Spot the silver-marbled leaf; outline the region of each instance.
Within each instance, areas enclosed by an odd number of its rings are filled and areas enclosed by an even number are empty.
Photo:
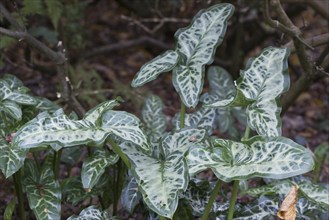
[[[234,180],[245,180],[254,177],[261,177],[277,179],[281,179],[305,173],[313,169],[314,167],[314,162],[312,154],[309,150],[287,138],[279,137],[270,138],[266,139],[260,136],[256,136],[242,143],[229,140],[219,139],[214,139],[214,148],[203,148],[197,147],[190,149],[187,159],[188,162],[190,175],[193,175],[208,168],[212,169],[218,178],[226,182]]]
[[[6,178],[10,177],[12,175],[18,171],[24,164],[24,161],[28,150],[26,149],[15,148],[3,138],[0,135],[0,153],[1,151],[0,158],[0,169]]]
[[[119,160],[119,156],[115,154],[110,154],[108,150],[107,152],[106,150],[101,148],[102,149],[96,149],[91,156],[87,157],[84,161],[82,166],[81,175],[82,183],[84,188],[89,190],[94,187],[96,183],[97,183],[107,167],[114,164]]]
[[[134,87],[138,87],[157,78],[159,74],[170,71],[171,70],[175,67],[178,61],[178,56],[177,52],[172,50],[169,50],[164,53],[156,57],[147,63],[142,66],[140,70],[136,75],[131,84]]]
[[[205,65],[212,63],[214,58],[215,51],[218,45],[222,42],[227,26],[227,21],[232,15],[234,10],[234,6],[230,4],[217,4],[205,10],[200,11],[193,19],[190,26],[178,30],[175,34],[177,41],[177,46],[176,50],[180,57],[180,61],[174,69],[173,72],[173,84],[176,90],[179,94],[182,100],[187,107],[194,107],[198,104],[199,96],[202,91]]]
[[[26,166],[25,168],[27,175],[24,180],[25,189],[28,197],[29,206],[33,211],[35,215],[38,220],[60,219],[61,213],[61,188],[58,180],[55,180],[55,177],[51,167],[47,166],[42,168],[40,173],[33,161],[26,161]]]
[[[115,220],[115,218],[111,218],[107,210],[103,211],[102,211],[95,206],[90,206],[84,209],[80,212],[79,216],[74,215],[68,218],[67,220]]]
[[[129,181],[128,183],[122,191],[121,197],[121,201],[122,205],[129,213],[133,213],[134,210],[140,201],[142,197],[140,191],[139,193],[138,185],[135,178],[132,177]]]

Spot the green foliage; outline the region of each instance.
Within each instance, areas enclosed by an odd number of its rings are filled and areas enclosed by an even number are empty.
[[[225,3],[216,5],[201,11],[196,15],[189,26],[178,30],[175,35],[177,42],[175,50],[166,51],[143,66],[132,82],[132,86],[137,87],[157,78],[163,72],[173,71],[173,85],[180,96],[183,108],[173,119],[170,125],[164,112],[164,104],[158,96],[152,94],[146,98],[142,111],[143,124],[137,117],[127,112],[112,110],[119,105],[120,98],[101,102],[106,96],[79,96],[94,107],[79,119],[75,113],[65,114],[63,109],[46,99],[32,96],[20,80],[10,75],[5,75],[0,81],[0,169],[7,179],[14,174],[15,190],[20,194],[19,168],[24,167],[23,185],[29,204],[37,219],[59,219],[61,215],[61,203],[66,202],[75,205],[98,198],[102,207],[90,206],[82,210],[79,216],[72,216],[68,219],[114,219],[120,194],[123,207],[132,214],[137,206],[151,219],[157,220],[158,216],[177,219],[200,217],[207,219],[208,210],[214,219],[223,219],[233,210],[225,196],[207,207],[210,197],[215,198],[213,183],[197,179],[198,173],[211,169],[218,179],[226,182],[243,180],[247,182],[251,177],[273,178],[270,184],[247,190],[243,193],[257,197],[249,204],[240,203],[236,205],[235,219],[261,219],[275,216],[281,202],[291,185],[297,183],[300,188],[300,198],[297,203],[297,217],[319,219],[320,213],[329,207],[326,197],[329,188],[307,181],[294,179],[281,181],[277,179],[292,178],[310,171],[314,168],[314,157],[308,149],[281,135],[281,124],[279,98],[289,87],[287,60],[289,53],[287,49],[267,47],[255,59],[251,59],[237,81],[237,87],[226,70],[214,65],[208,69],[209,91],[200,97],[204,82],[205,66],[211,64],[217,47],[223,40],[228,20],[233,14],[234,6]],[[22,10],[25,15],[48,15],[56,29],[62,13],[73,21],[64,31],[68,36],[82,27],[77,24],[86,3],[74,2],[75,8],[70,8],[59,1],[43,0],[32,1],[24,0]],[[102,87],[102,80],[95,71],[88,71],[79,66],[70,68],[70,73],[76,88],[94,90]],[[59,170],[61,160],[69,169],[82,166],[81,172],[62,179]],[[235,127],[236,120],[246,127],[245,135],[240,141],[236,140],[241,135]],[[316,158],[322,162],[328,145],[317,149]],[[219,132],[229,133],[233,140],[210,136]],[[88,79],[81,82],[77,72]],[[194,108],[188,115],[185,111],[185,107]],[[11,204],[7,212],[10,217],[13,208]],[[111,204],[114,215],[107,211]],[[200,99],[202,105],[196,109]],[[250,133],[250,128],[258,134]],[[125,175],[129,177],[124,184]],[[44,160],[40,155],[47,155]]]

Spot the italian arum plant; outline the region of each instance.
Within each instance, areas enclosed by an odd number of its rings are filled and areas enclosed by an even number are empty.
[[[79,215],[73,215],[68,219],[118,219],[118,203],[132,215],[138,209],[148,219],[222,219],[267,219],[276,216],[282,201],[292,186],[299,185],[299,198],[296,204],[297,216],[304,219],[321,219],[329,208],[328,187],[314,182],[300,175],[311,171],[315,165],[312,152],[290,139],[281,136],[280,96],[289,89],[288,61],[289,49],[267,47],[256,57],[249,60],[244,70],[240,72],[240,78],[235,81],[225,69],[217,66],[207,67],[209,90],[202,94],[206,68],[214,59],[216,49],[223,40],[228,21],[235,9],[231,4],[219,4],[199,12],[188,27],[176,31],[176,48],[165,52],[144,65],[132,81],[132,86],[137,87],[156,79],[161,73],[173,71],[172,82],[181,99],[181,110],[171,119],[163,113],[164,105],[159,97],[151,94],[146,98],[141,114],[142,120],[127,112],[114,110],[123,101],[119,98],[104,102],[90,110],[79,120],[74,113],[68,114],[48,100],[32,96],[16,77],[9,75],[0,80],[0,111],[1,115],[0,158],[0,169],[7,179],[13,176],[20,209],[21,219],[25,219],[24,192],[30,207],[37,219],[61,219],[61,204],[69,203],[75,205],[89,204],[89,207],[82,207]],[[236,203],[240,185],[255,177],[263,178],[265,185],[255,188],[243,187],[240,195],[248,195],[251,199],[249,204]],[[64,177],[60,177],[60,164],[70,168],[81,162],[81,174]],[[215,181],[203,178],[206,172],[216,175]],[[233,181],[233,188],[231,193],[223,186]],[[15,207],[11,201],[5,213],[11,213]],[[228,138],[224,139],[214,135],[219,133]],[[238,122],[246,131],[236,127]]]

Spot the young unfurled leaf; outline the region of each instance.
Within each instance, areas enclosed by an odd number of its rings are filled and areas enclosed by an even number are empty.
[[[277,215],[280,219],[289,220],[295,220],[296,218],[296,204],[298,196],[298,188],[300,188],[296,185],[294,185],[286,196],[280,207],[279,211],[278,211]]]
[[[281,109],[276,102],[279,96],[289,88],[289,81],[287,64],[287,60],[289,53],[288,49],[268,47],[269,48],[264,49],[260,55],[254,59],[249,61],[246,70],[241,72],[241,76],[238,82],[236,95],[213,103],[209,105],[213,107],[234,106],[248,106],[247,112],[248,116],[248,125],[260,135],[273,137],[281,135],[281,122],[280,115]]]
[[[4,217],[4,220],[12,220],[12,217],[15,210],[16,204],[16,200],[14,197],[8,204],[6,207],[3,217]]]
[[[253,177],[262,177],[278,179],[286,178],[308,172],[314,168],[314,162],[311,152],[302,146],[301,146],[287,138],[282,137],[278,137],[266,139],[260,136],[256,136],[242,143],[229,140],[219,139],[214,139],[214,148],[199,148],[201,147],[190,149],[187,157],[190,175],[193,175],[208,168],[211,168],[219,179],[228,182],[234,180],[242,180],[249,179]]]
[[[188,184],[188,168],[184,156],[189,147],[197,145],[204,139],[205,130],[193,129],[185,129],[166,137],[162,143],[162,157],[158,158],[146,152],[142,149],[130,142],[123,142],[120,146],[123,151],[129,158],[132,162],[133,168],[133,174],[138,184],[144,200],[149,208],[160,215],[170,218],[172,218],[178,204],[178,197],[179,193],[185,190]]]
[[[110,165],[114,164],[119,160],[119,156],[117,155],[110,154],[109,152],[104,149],[96,149],[92,156],[89,157],[84,160],[81,172],[82,183],[84,188],[89,190],[94,187],[94,186],[99,180],[102,175],[105,171],[105,168],[109,166]]]
[[[135,178],[132,177],[129,181],[125,188],[122,191],[121,198],[121,202],[123,206],[129,213],[133,213],[133,211],[138,203],[139,203],[141,198],[141,194],[138,189],[138,185]]]
[[[140,70],[136,75],[131,84],[134,87],[138,87],[157,78],[159,74],[170,71],[171,70],[176,66],[178,59],[178,55],[176,51],[169,50],[162,54],[156,57],[149,62],[143,65]]]
[[[61,109],[50,115],[45,112],[41,113],[37,117],[26,124],[20,129],[18,130],[14,139],[14,145],[23,148],[31,148],[43,145],[48,144],[57,150],[64,147],[74,146],[84,144],[101,145],[110,134],[120,137],[127,141],[131,141],[147,149],[147,143],[146,138],[140,128],[140,122],[138,118],[126,112],[108,110],[108,106],[112,107],[114,106],[113,101],[108,101],[98,106],[86,114],[86,118],[81,120],[72,120],[67,116],[63,112]],[[99,113],[99,119],[96,119],[95,112]]]
[[[108,211],[102,211],[97,208],[94,206],[90,206],[84,209],[80,212],[79,216],[74,215],[68,218],[67,220],[88,220],[115,220],[115,217],[110,217]]]
[[[154,79],[162,72],[173,70],[173,84],[176,90],[179,94],[184,104],[188,107],[194,108],[198,103],[200,93],[202,92],[205,65],[212,63],[214,58],[215,51],[218,45],[222,42],[227,26],[227,21],[231,16],[235,7],[230,4],[217,4],[205,10],[200,11],[194,18],[190,26],[178,30],[175,35],[177,42],[176,51],[168,51],[162,55],[159,56],[143,66],[134,79],[132,83],[133,87],[140,86]]]
[[[26,155],[28,150],[26,149],[15,148],[2,137],[0,135],[0,168],[6,178],[10,177],[12,175],[16,172],[23,166]]]
[[[158,141],[165,133],[167,127],[167,123],[165,114],[163,112],[163,104],[161,100],[158,96],[152,95],[146,98],[141,114],[142,112],[142,117],[146,127],[146,131],[149,135],[151,140],[151,142]]]
[[[25,162],[25,166],[26,176],[24,180],[24,183],[30,207],[33,211],[38,220],[60,219],[61,213],[61,189],[59,183],[55,178],[51,167],[45,165],[39,173],[35,163],[29,160]]]

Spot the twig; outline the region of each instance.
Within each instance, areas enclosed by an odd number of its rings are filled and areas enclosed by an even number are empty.
[[[289,3],[302,4],[302,5],[306,4],[310,6],[313,10],[326,19],[329,20],[329,14],[327,9],[326,11],[326,7],[324,7],[321,5],[315,0],[283,0],[284,3]]]
[[[181,18],[170,18],[166,17],[158,18],[146,18],[138,20],[135,19],[124,15],[120,15],[123,20],[127,20],[143,29],[144,31],[150,34],[154,34],[155,33],[166,23],[189,23],[190,21],[189,19]],[[143,22],[146,23],[159,23],[152,29],[151,29],[144,25]]]
[[[329,33],[324,33],[326,34],[316,35],[318,36],[313,36],[309,38],[305,39],[305,42],[313,47],[317,47],[322,45],[327,44],[329,43]],[[290,48],[291,50],[291,52],[295,52],[295,49],[293,41],[291,41],[284,45],[285,48]]]
[[[172,48],[168,45],[152,38],[147,36],[143,36],[137,39],[119,42],[117,43],[99,47],[94,49],[90,50],[90,52],[85,53],[84,58],[88,58],[104,54],[118,50],[126,49],[127,48],[137,46],[145,43],[150,44],[154,46],[156,46],[162,49],[168,49]]]
[[[77,114],[81,117],[84,115],[85,111],[81,104],[76,98],[72,92],[72,87],[69,79],[67,75],[67,60],[65,56],[65,50],[61,48],[58,52],[55,51],[46,46],[45,44],[35,38],[26,31],[25,27],[21,27],[11,15],[4,6],[0,2],[0,11],[3,15],[16,29],[15,31],[7,29],[0,27],[0,33],[1,33],[7,36],[12,37],[21,41],[25,41],[29,46],[34,48],[42,54],[47,57],[51,60],[57,65],[56,68],[57,73],[61,79],[63,87],[63,99],[68,103],[72,110],[76,111]],[[61,43],[57,46],[61,47]]]

